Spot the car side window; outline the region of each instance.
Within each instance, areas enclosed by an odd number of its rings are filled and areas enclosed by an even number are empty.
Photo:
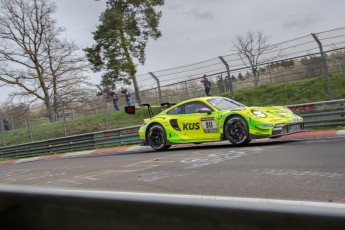
[[[171,115],[175,115],[180,113],[181,107],[179,106],[176,107],[168,111],[167,114]]]
[[[198,113],[198,109],[203,108],[209,108],[209,109],[211,108],[204,103],[202,102],[190,102],[185,104],[184,105],[184,114]]]

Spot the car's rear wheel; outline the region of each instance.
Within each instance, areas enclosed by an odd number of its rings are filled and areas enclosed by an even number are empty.
[[[250,142],[249,135],[249,127],[245,119],[239,116],[236,116],[229,118],[225,125],[225,128],[224,133],[226,137],[232,144],[237,145],[244,145]]]
[[[149,128],[148,134],[147,136],[149,145],[155,150],[158,151],[166,150],[170,148],[172,146],[166,144],[167,142],[166,137],[166,133],[163,127],[162,126],[157,124],[158,125],[154,125]]]

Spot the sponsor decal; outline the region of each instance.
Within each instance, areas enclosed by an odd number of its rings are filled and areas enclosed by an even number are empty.
[[[202,139],[198,138],[192,139],[178,139],[178,142],[193,142],[208,141],[218,141],[221,139],[213,137],[211,138],[203,137]]]
[[[183,130],[199,130],[200,128],[200,123],[185,123],[181,124],[183,125]]]
[[[217,124],[215,121],[214,117],[208,117],[206,118],[201,118],[201,122],[204,133],[218,133],[219,131]]]

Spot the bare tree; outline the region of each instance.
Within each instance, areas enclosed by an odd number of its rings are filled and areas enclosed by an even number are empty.
[[[260,71],[258,67],[259,62],[262,55],[269,49],[268,38],[262,31],[257,31],[256,33],[249,31],[245,37],[241,35],[237,35],[233,43],[233,44],[238,51],[241,59],[246,66],[250,68],[253,75],[255,88],[259,85],[260,75]]]
[[[55,4],[48,0],[0,0],[0,80],[6,85],[15,85],[20,90],[12,95],[16,97],[21,96],[30,101],[40,100],[44,102],[50,122],[54,120],[54,109],[56,112],[58,103],[55,95],[59,95],[67,98],[72,96],[79,91],[82,84],[86,83],[84,73],[86,66],[84,58],[77,54],[79,49],[75,44],[59,38],[64,29],[58,26],[52,15],[56,9]]]

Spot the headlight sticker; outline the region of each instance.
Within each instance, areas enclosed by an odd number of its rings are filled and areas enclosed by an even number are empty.
[[[267,116],[265,113],[259,110],[253,110],[255,109],[251,110],[252,113],[257,116],[261,118],[266,118]]]
[[[293,117],[292,119],[291,117],[291,122],[296,123],[296,122],[300,122],[300,118],[298,117]]]
[[[219,131],[217,124],[214,118],[215,117],[207,117],[205,118],[201,118],[201,121],[202,127],[204,131],[204,133],[218,133]]]

